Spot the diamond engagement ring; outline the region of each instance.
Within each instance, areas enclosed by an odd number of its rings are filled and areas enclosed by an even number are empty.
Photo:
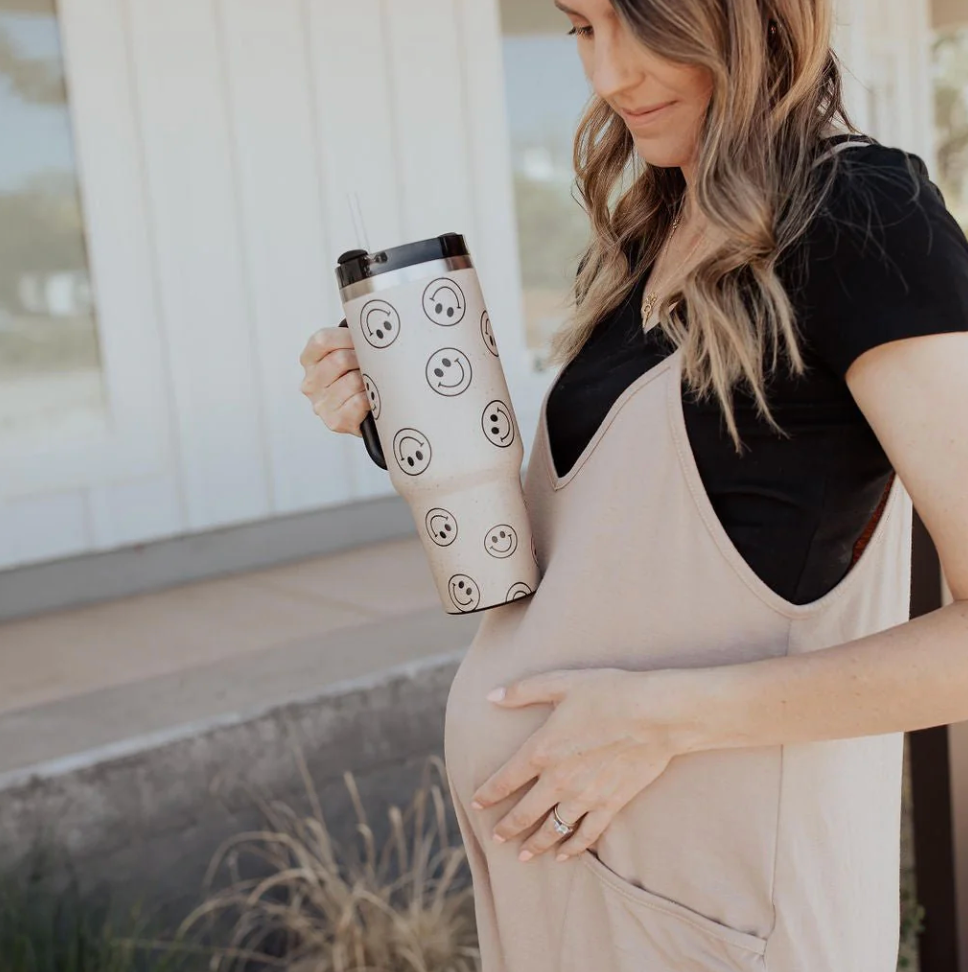
[[[558,813],[558,805],[556,804],[552,810],[554,821],[553,825],[557,833],[565,836],[573,832],[575,828],[574,825],[569,824],[560,817]]]

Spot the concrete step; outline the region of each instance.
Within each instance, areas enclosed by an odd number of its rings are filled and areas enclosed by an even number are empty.
[[[0,869],[15,873],[29,867],[34,849],[42,848],[55,859],[55,878],[69,866],[87,887],[104,885],[158,902],[190,900],[215,849],[227,836],[262,823],[251,794],[256,791],[305,806],[305,791],[292,747],[302,750],[328,816],[337,831],[352,827],[352,812],[341,777],[351,769],[376,808],[406,801],[417,776],[416,765],[432,752],[441,753],[444,706],[452,677],[479,624],[480,616],[450,617],[439,606],[384,618],[182,670],[0,714]]]

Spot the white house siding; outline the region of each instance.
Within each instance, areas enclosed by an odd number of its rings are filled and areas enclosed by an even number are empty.
[[[59,6],[112,426],[100,440],[47,442],[0,452],[0,569],[390,494],[388,476],[370,463],[358,439],[329,434],[299,393],[298,353],[310,332],[341,317],[332,268],[340,252],[358,245],[344,194],[358,192],[372,248],[454,231],[465,233],[479,269],[520,424],[529,436],[550,374],[532,375],[524,342],[511,175],[504,105],[500,22],[495,0],[117,0],[63,0]],[[847,90],[857,122],[882,139],[931,156],[927,0],[851,0],[840,5],[837,45],[853,74]]]
[[[933,165],[934,142],[930,58],[930,5],[911,0],[853,0],[849,10],[844,5],[841,15],[850,35],[850,49],[857,61],[848,61],[848,68],[856,75],[851,84],[850,96],[860,124],[886,144],[899,145],[920,154],[929,165]],[[857,81],[863,82],[867,89],[863,91]]]
[[[384,247],[449,231],[465,232],[479,267],[513,387],[524,368],[523,342],[517,332],[513,206],[504,137],[499,25],[495,8],[478,0],[356,0],[351,5],[333,0],[168,0],[62,0],[62,28],[106,373],[119,432],[80,447],[50,441],[31,453],[0,449],[0,568],[339,504],[392,492],[387,475],[370,463],[359,440],[329,434],[300,394],[298,354],[311,331],[341,318],[333,271],[339,252],[358,245],[344,194],[358,192],[371,245]]]

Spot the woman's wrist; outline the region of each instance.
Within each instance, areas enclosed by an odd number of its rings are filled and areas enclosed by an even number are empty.
[[[641,681],[639,711],[643,731],[653,736],[659,728],[666,732],[670,749],[677,755],[728,747],[732,744],[728,733],[729,714],[733,707],[730,687],[736,673],[728,671],[735,666],[695,669],[668,669],[635,673]]]

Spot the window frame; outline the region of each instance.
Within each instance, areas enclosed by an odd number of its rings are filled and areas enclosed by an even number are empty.
[[[0,497],[6,500],[157,475],[169,467],[169,422],[156,287],[154,277],[134,83],[125,10],[120,0],[62,0],[56,3],[71,128],[107,410],[107,430],[82,436],[36,435],[30,441],[0,440]]]

